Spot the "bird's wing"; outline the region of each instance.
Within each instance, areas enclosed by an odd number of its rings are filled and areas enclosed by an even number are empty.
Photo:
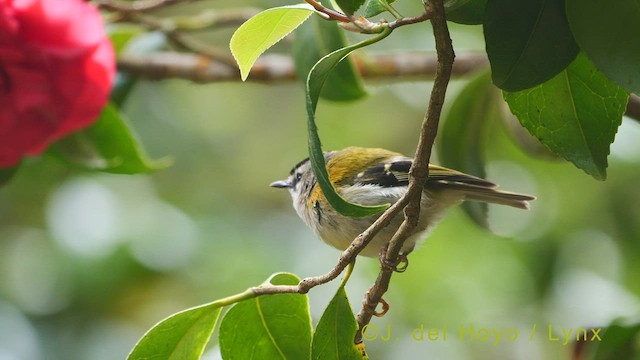
[[[409,173],[412,163],[412,159],[407,159],[392,160],[377,164],[358,174],[355,179],[355,182],[361,184],[373,184],[385,187],[407,186],[409,180]],[[495,184],[487,180],[440,166],[431,164],[429,166],[429,177],[426,184],[435,183],[441,184],[448,183],[454,183],[467,184],[484,187],[491,188],[495,187]]]

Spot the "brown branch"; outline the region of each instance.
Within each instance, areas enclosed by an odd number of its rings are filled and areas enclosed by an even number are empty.
[[[106,10],[121,12],[139,12],[148,11],[183,2],[189,2],[195,0],[139,0],[130,2],[110,0],[100,0],[95,3],[99,7]]]
[[[432,15],[429,7],[425,6],[425,10],[421,15],[410,17],[401,17],[392,22],[388,22],[384,19],[374,22],[372,22],[363,17],[359,17],[348,22],[343,22],[339,23],[340,27],[346,30],[359,33],[370,34],[382,32],[384,28],[395,29],[402,26],[414,24],[426,21],[430,19]],[[390,10],[394,16],[400,15],[394,10]]]
[[[304,0],[309,4],[314,7],[315,10],[326,16],[325,18],[334,20],[347,23],[352,22],[352,20],[346,15],[326,7],[317,1],[313,0]]]
[[[419,140],[410,174],[410,180],[407,192],[402,200],[408,199],[408,203],[404,210],[405,219],[389,244],[384,261],[388,263],[397,263],[400,250],[404,242],[413,232],[418,222],[420,210],[420,202],[423,190],[423,186],[428,176],[428,166],[432,148],[437,132],[440,116],[453,66],[454,54],[444,12],[443,0],[431,0],[430,5],[432,16],[431,20],[435,39],[438,61],[438,65],[427,111],[424,117]],[[359,329],[355,339],[356,343],[362,342],[362,329],[369,323],[377,305],[388,288],[393,269],[383,265],[376,281],[368,292],[361,310],[357,317]]]
[[[398,27],[417,23],[426,21],[430,19],[433,15],[429,7],[426,7],[424,12],[421,15],[413,17],[408,17],[400,18],[388,24],[390,28],[394,29]]]
[[[118,60],[118,70],[139,77],[157,80],[177,78],[189,80],[200,83],[222,82],[229,81],[240,81],[239,72],[208,57],[190,53],[162,52],[142,54],[122,54]],[[351,57],[358,72],[366,79],[391,79],[419,77],[423,79],[434,77],[437,65],[437,59],[435,54],[422,52],[397,52],[360,55],[352,53]],[[295,81],[297,77],[292,57],[278,54],[268,54],[260,57],[252,68],[248,81],[263,82],[276,82],[281,83]],[[451,75],[458,77],[488,66],[488,60],[485,53],[465,53],[457,56]]]

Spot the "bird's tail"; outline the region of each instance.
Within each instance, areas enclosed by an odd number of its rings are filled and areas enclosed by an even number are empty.
[[[450,182],[448,183],[442,183],[442,186],[448,190],[452,190],[461,192],[465,195],[465,200],[483,202],[510,206],[522,209],[529,209],[529,201],[535,200],[534,196],[499,190],[492,187],[455,182]]]
[[[451,191],[461,192],[466,200],[483,202],[504,205],[525,209],[529,208],[529,201],[535,200],[534,196],[527,195],[499,190],[496,189],[497,185],[484,179],[436,165],[430,164],[429,169],[429,177],[426,184],[427,187],[441,188]]]

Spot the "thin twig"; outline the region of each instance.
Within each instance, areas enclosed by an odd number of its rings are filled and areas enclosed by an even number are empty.
[[[284,293],[298,293],[302,294],[306,293],[313,287],[324,284],[338,277],[343,271],[369,243],[378,232],[388,225],[391,221],[407,204],[410,198],[405,196],[388,209],[367,229],[355,239],[345,251],[341,255],[336,265],[327,273],[323,275],[305,278],[298,285],[292,286],[264,286],[251,288],[251,291],[257,296]]]
[[[347,23],[352,22],[352,19],[347,16],[346,15],[326,7],[317,1],[313,0],[304,0],[312,6],[319,12],[326,15],[330,19],[336,20],[338,21]]]
[[[412,17],[408,17],[400,18],[394,21],[389,23],[388,26],[393,29],[403,26],[417,23],[422,22],[429,20],[433,16],[432,12],[429,7],[425,7],[425,11],[418,16]]]
[[[388,263],[396,263],[404,241],[412,234],[418,222],[420,210],[420,202],[424,184],[428,176],[428,166],[432,148],[437,132],[440,116],[453,66],[454,54],[445,18],[443,0],[430,0],[430,8],[431,18],[438,59],[438,65],[427,111],[424,118],[413,164],[410,170],[410,179],[407,192],[402,200],[408,199],[407,205],[404,209],[405,219],[389,244],[384,261]],[[388,266],[382,266],[379,275],[375,283],[367,293],[363,306],[357,317],[359,329],[355,339],[356,343],[362,342],[362,329],[369,323],[377,305],[388,288],[393,269]]]

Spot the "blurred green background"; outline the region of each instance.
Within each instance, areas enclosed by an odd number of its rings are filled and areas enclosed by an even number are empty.
[[[304,96],[301,84],[228,83],[199,85],[180,80],[154,81],[139,80],[122,108],[153,157],[173,156],[175,163],[171,168],[149,175],[126,176],[83,172],[47,155],[26,161],[10,184],[0,189],[0,359],[123,359],[148,327],[174,312],[242,291],[261,282],[274,272],[287,271],[303,277],[325,273],[334,265],[340,252],[319,241],[294,214],[287,192],[267,187],[271,181],[285,178],[292,166],[307,155]],[[625,118],[611,151],[608,181],[599,183],[567,163],[532,158],[519,149],[504,130],[496,127],[486,150],[488,178],[509,190],[537,195],[530,211],[493,207],[489,211],[494,234],[474,225],[459,208],[452,209],[423,246],[412,254],[408,271],[394,276],[386,299],[392,308],[385,317],[373,320],[373,332],[366,344],[372,359],[402,358],[465,359],[568,359],[572,345],[563,345],[561,328],[601,327],[620,317],[636,322],[640,313],[640,192],[635,188],[640,180],[640,123]],[[354,104],[319,103],[318,123],[325,150],[354,145],[386,148],[412,155],[431,84],[418,81],[386,82],[366,82],[371,96]],[[403,28],[372,51],[433,50],[428,24]],[[377,275],[378,260],[361,258],[347,287],[354,311],[359,311],[361,299]],[[457,52],[483,49],[481,27],[452,26],[452,36]],[[336,282],[313,289],[309,295],[315,323],[337,287]],[[273,2],[215,2],[182,6],[171,11],[191,14],[201,6],[275,6]],[[419,327],[447,329],[447,340],[417,341],[411,336]],[[519,335],[516,341],[477,338],[482,327],[489,331],[513,328]],[[201,38],[225,48],[231,31],[198,33]],[[216,333],[203,358],[219,359]],[[474,329],[477,337],[460,339],[460,327]],[[465,79],[454,81],[447,99],[453,99]],[[388,342],[382,339],[390,328],[392,336]],[[287,43],[277,50],[287,52]]]

